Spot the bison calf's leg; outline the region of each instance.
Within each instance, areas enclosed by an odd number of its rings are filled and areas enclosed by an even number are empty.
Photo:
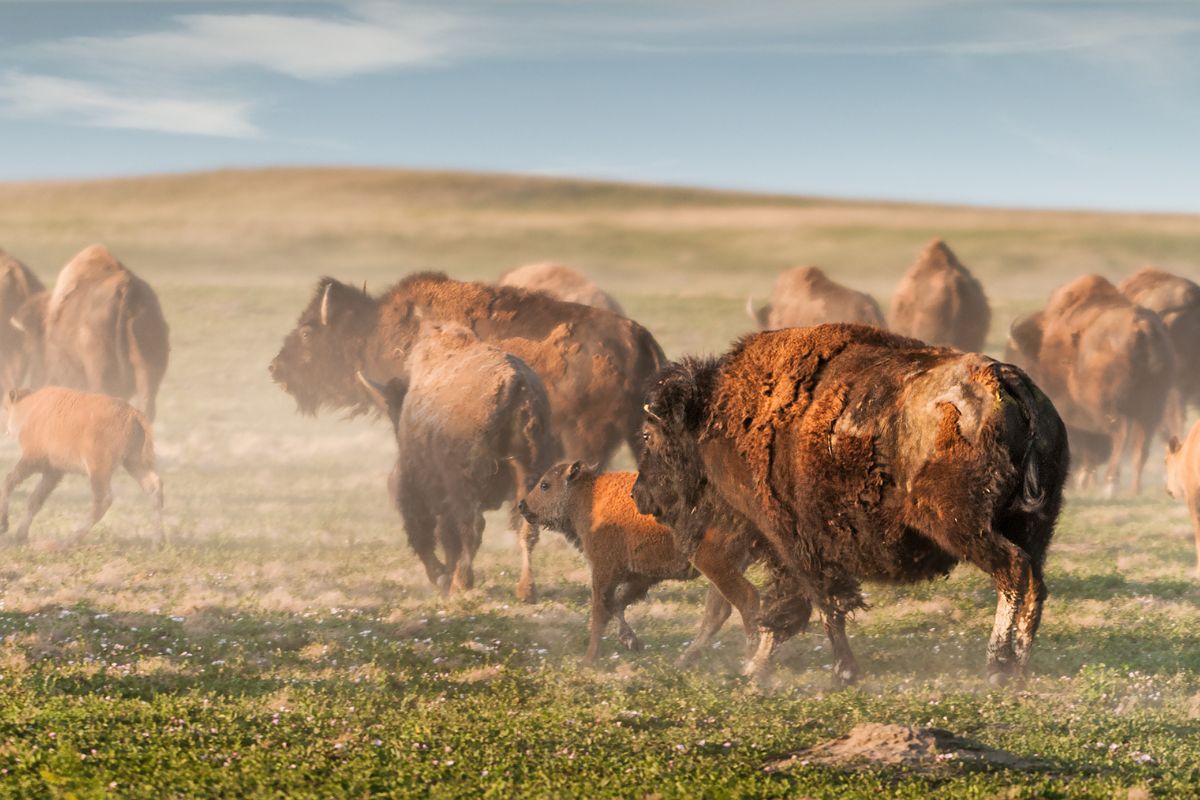
[[[706,600],[704,616],[699,630],[693,640],[676,661],[676,666],[682,668],[691,664],[721,628],[732,612],[732,606],[714,585],[709,587]]]
[[[0,533],[7,533],[9,526],[9,509],[12,492],[36,471],[32,463],[22,458],[16,464],[6,478],[3,488],[0,492]]]
[[[112,504],[111,484],[111,474],[95,473],[89,476],[93,498],[91,511],[84,523],[74,534],[73,539],[77,542],[85,536],[105,514]]]
[[[638,576],[630,579],[619,586],[614,594],[613,605],[614,612],[619,624],[619,640],[628,650],[639,651],[645,647],[625,620],[624,614],[626,607],[643,598],[651,587],[656,583],[654,579],[642,576]]]
[[[57,470],[47,470],[43,474],[41,479],[30,496],[25,516],[22,521],[16,533],[16,542],[28,542],[30,528],[34,517],[40,510],[48,497],[61,481],[64,473]]]
[[[713,589],[738,610],[746,636],[746,657],[751,657],[757,645],[759,606],[759,593],[752,583],[744,577],[744,573],[748,560],[747,555],[735,541],[721,541],[720,535],[710,530],[692,558],[693,565],[712,583]],[[706,611],[705,623],[693,645],[697,650],[715,635],[729,615],[728,607],[724,610],[725,615],[705,637],[704,632],[710,620],[710,611],[717,611],[711,604]],[[715,602],[710,591],[709,602]]]
[[[593,665],[598,654],[601,639],[610,618],[614,591],[615,587],[609,580],[598,580],[593,575],[589,645],[582,662],[582,666],[589,667]]]

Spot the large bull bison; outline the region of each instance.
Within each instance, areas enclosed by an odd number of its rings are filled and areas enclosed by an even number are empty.
[[[498,281],[498,285],[521,288],[531,291],[539,291],[562,301],[578,303],[606,310],[624,316],[624,310],[612,296],[602,290],[581,273],[563,264],[552,262],[541,262],[526,265],[507,271]]]
[[[549,429],[549,408],[541,381],[520,359],[482,342],[466,328],[450,323],[423,325],[402,377],[394,378],[385,386],[358,375],[366,392],[390,417],[400,452],[389,485],[404,522],[407,536],[431,582],[449,592],[472,588],[474,580],[472,564],[484,530],[484,512],[522,495],[556,457]],[[536,528],[521,520],[522,565],[521,591],[532,594],[531,550],[536,540]],[[435,549],[440,542],[447,562],[439,561]],[[513,522],[520,520],[514,501]]]
[[[890,322],[892,331],[935,345],[947,346],[970,352],[982,352],[991,319],[990,306],[981,284],[961,263],[942,239],[934,239],[926,247],[901,281],[892,299]]]
[[[1134,303],[1157,313],[1166,327],[1173,346],[1176,358],[1175,384],[1176,390],[1168,404],[1166,427],[1171,435],[1181,436],[1188,405],[1200,405],[1200,285],[1186,278],[1151,267],[1145,267],[1122,281],[1118,286],[1119,290]]]
[[[833,281],[820,269],[814,266],[800,266],[782,273],[775,282],[769,304],[755,310],[752,299],[747,299],[747,312],[762,330],[770,330],[791,327],[801,327],[833,322],[859,323],[885,328],[886,324],[878,303],[868,294],[854,290]]]
[[[676,362],[662,372],[648,395],[643,448],[633,494],[638,508],[672,527],[682,550],[690,553],[714,518],[736,514],[751,522],[774,564],[775,577],[760,612],[760,644],[747,672],[763,671],[774,646],[807,626],[811,606],[820,610],[833,651],[838,680],[853,680],[859,672],[844,630],[846,615],[864,606],[859,583],[864,580],[906,583],[946,575],[958,562],[970,562],[992,577],[999,596],[994,628],[987,649],[987,670],[997,680],[1024,673],[1046,598],[1042,564],[1057,521],[1069,458],[1066,431],[1051,402],[1020,369],[982,356],[933,347],[868,326],[838,324],[749,335],[721,358]]]
[[[1174,378],[1174,353],[1166,330],[1156,314],[1133,303],[1102,276],[1086,274],[1053,292],[1045,309],[1015,322],[1011,330],[1006,358],[1024,368],[1051,397],[1069,429],[1077,458],[1081,485],[1090,482],[1097,466],[1107,459],[1105,477],[1106,491],[1111,494],[1117,486],[1121,462],[1127,449],[1132,450],[1133,492],[1140,491],[1141,475],[1153,432],[1158,428]]]
[[[75,256],[61,271],[52,293],[32,296],[13,316],[13,322],[25,334],[27,351],[35,354],[30,369],[32,383],[66,386],[132,400],[152,421],[155,417],[157,393],[169,361],[169,330],[156,295],[146,282],[129,271],[102,245],[92,245]]]
[[[25,264],[0,249],[0,393],[19,387],[25,379],[28,366],[28,355],[24,335],[9,323],[22,305],[33,295],[44,292],[45,286]]]
[[[642,390],[665,361],[662,350],[649,332],[636,323],[611,313],[520,289],[453,280],[439,273],[418,273],[403,280],[377,298],[327,277],[320,280],[313,298],[269,368],[274,379],[295,398],[302,412],[315,413],[323,407],[369,410],[369,403],[355,377],[356,370],[379,384],[404,374],[406,359],[416,339],[420,316],[462,324],[483,340],[517,356],[534,370],[545,385],[551,408],[551,428],[561,444],[562,456],[603,466],[624,440],[635,450],[640,443]]]

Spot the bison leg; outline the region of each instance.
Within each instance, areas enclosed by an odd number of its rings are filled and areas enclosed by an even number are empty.
[[[757,647],[743,669],[743,675],[758,680],[765,678],[770,670],[770,660],[776,648],[799,632],[806,630],[812,614],[813,604],[809,598],[798,591],[799,587],[794,586],[786,587],[776,578],[768,600],[760,611],[758,628]]]
[[[747,558],[744,552],[731,552],[731,547],[708,547],[713,534],[709,534],[693,556],[693,565],[712,583],[704,623],[698,636],[680,659],[681,665],[697,655],[699,651],[720,628],[729,614],[728,603],[737,608],[741,618],[746,637],[746,654],[748,659],[755,652],[758,635],[759,593],[752,583],[743,576]],[[706,634],[710,622],[716,622],[710,615],[718,610],[714,605],[713,590],[719,593],[727,603],[720,621]]]
[[[1149,449],[1151,431],[1140,421],[1131,424],[1131,440],[1132,462],[1131,466],[1132,476],[1132,495],[1140,495],[1142,473]]]
[[[405,492],[400,507],[405,530],[410,545],[424,566],[429,581],[435,586],[441,587],[443,579],[447,572],[447,567],[436,556],[436,535],[437,521],[419,492]]]
[[[163,519],[163,508],[164,504],[163,485],[160,477],[153,471],[136,464],[132,465],[126,464],[126,469],[139,484],[150,500],[154,509],[157,539],[159,547],[163,547],[167,544]]]
[[[518,528],[518,541],[521,551],[521,573],[516,589],[516,596],[521,602],[532,603],[537,602],[537,590],[532,568],[533,551],[539,540],[539,528],[523,519]]]
[[[476,531],[477,521],[473,518],[464,518],[458,515],[444,514],[438,518],[437,533],[445,554],[447,567],[453,571],[445,590],[448,595],[472,589],[474,585],[473,560],[477,537]]]
[[[1043,579],[1041,567],[1035,563],[1031,563],[1025,586],[1024,597],[1017,614],[1015,633],[1013,639],[1015,660],[1015,674],[1022,677],[1026,670],[1033,643],[1040,624],[1044,603],[1048,593]]]
[[[710,585],[707,595],[704,616],[699,630],[693,640],[675,662],[675,667],[684,668],[692,664],[702,651],[722,627],[732,612],[732,605],[721,593],[715,585]]]
[[[606,579],[597,577],[595,573],[593,575],[589,645],[582,662],[582,666],[589,667],[593,665],[598,654],[600,642],[611,615],[611,611],[615,586],[612,582]]]
[[[625,619],[624,613],[627,606],[644,598],[650,588],[657,582],[655,579],[643,576],[636,576],[619,585],[614,595],[613,604],[613,612],[619,623],[619,641],[628,649],[634,651],[640,651],[645,648]]]
[[[1116,429],[1112,437],[1112,449],[1105,475],[1105,484],[1104,491],[1107,499],[1114,496],[1119,479],[1120,465],[1125,453],[1130,431],[1130,422],[1128,418],[1122,416],[1118,421]]]
[[[7,533],[9,526],[9,511],[11,495],[15,489],[37,471],[32,462],[21,457],[7,476],[2,490],[0,490],[0,533]]]
[[[859,667],[851,649],[845,631],[845,624],[846,612],[839,607],[834,606],[823,609],[823,627],[832,647],[834,658],[833,671],[835,683],[842,686],[852,684],[857,680],[860,672]]]
[[[58,470],[49,469],[43,472],[41,479],[30,496],[25,516],[19,526],[15,536],[16,541],[23,543],[28,541],[30,528],[34,517],[40,510],[48,497],[61,481],[64,473]]]
[[[95,525],[104,515],[112,504],[111,483],[111,474],[97,472],[89,475],[93,498],[91,511],[84,523],[73,535],[73,541],[77,542],[87,535]]]

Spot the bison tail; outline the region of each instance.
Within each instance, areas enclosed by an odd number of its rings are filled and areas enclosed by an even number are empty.
[[[1026,422],[1025,446],[1018,471],[1020,482],[1014,498],[1015,510],[1031,514],[1041,514],[1047,507],[1054,488],[1047,485],[1047,479],[1053,482],[1053,477],[1043,474],[1048,463],[1059,456],[1051,451],[1054,447],[1062,447],[1065,455],[1066,441],[1065,429],[1055,413],[1054,420],[1046,420],[1043,415],[1043,399],[1048,406],[1050,402],[1023,372],[1009,365],[1002,365],[999,371],[1005,389],[1016,401]],[[1042,428],[1046,423],[1057,423],[1058,434],[1048,438]],[[1064,476],[1068,466],[1064,463],[1056,472]]]
[[[131,418],[128,438],[126,446],[125,461],[126,465],[135,464],[146,470],[154,470],[156,462],[153,433],[149,420],[142,413],[136,413]]]

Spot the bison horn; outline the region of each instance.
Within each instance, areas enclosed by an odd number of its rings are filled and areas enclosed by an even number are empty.
[[[656,421],[661,421],[661,417],[651,410],[649,404],[644,404],[643,409],[648,416]]]
[[[356,378],[366,391],[368,395],[378,408],[382,411],[388,413],[388,403],[384,393],[385,387],[367,378],[360,370],[356,370],[355,374]]]
[[[327,326],[329,321],[329,303],[332,286],[332,282],[327,284],[323,296],[320,314],[320,321],[322,326]]]
[[[14,317],[9,320],[11,326],[22,333],[26,332],[26,328],[24,326],[17,318]]]

